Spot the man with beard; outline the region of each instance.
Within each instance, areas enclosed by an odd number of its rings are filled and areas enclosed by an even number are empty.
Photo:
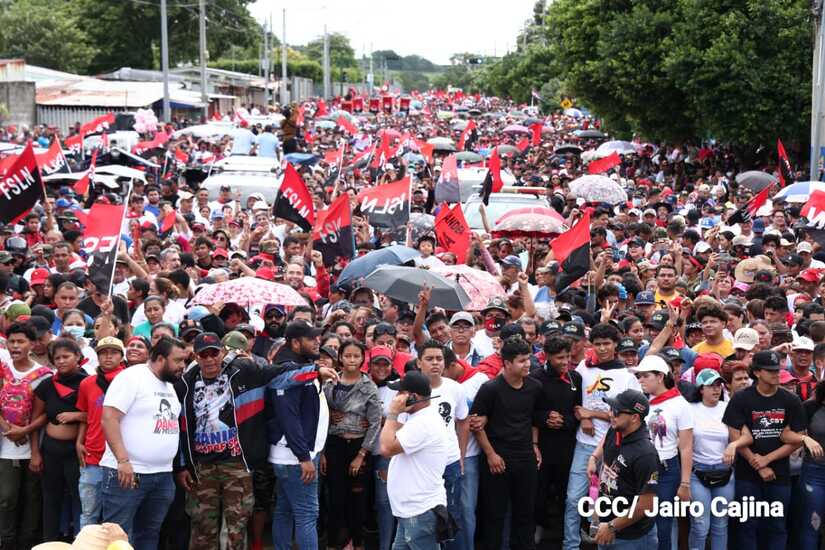
[[[103,478],[112,480],[104,485],[102,497],[103,521],[117,523],[126,531],[135,548],[157,548],[161,524],[175,496],[175,486],[172,473],[172,463],[179,446],[179,416],[181,408],[173,384],[180,379],[186,365],[187,349],[180,340],[163,337],[151,348],[149,364],[135,366],[125,370],[113,379],[107,390],[103,403],[102,424],[106,445],[100,464],[103,469]]]
[[[267,357],[269,350],[276,339],[283,337],[287,317],[282,305],[268,304],[264,309],[262,316],[265,322],[264,328],[256,337],[252,349],[252,354],[261,357]]]

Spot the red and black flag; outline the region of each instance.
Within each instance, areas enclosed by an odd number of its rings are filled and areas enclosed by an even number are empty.
[[[749,222],[759,209],[765,204],[769,197],[773,185],[769,185],[748,201],[748,203],[734,213],[727,221],[727,225],[732,225],[738,223]]]
[[[777,139],[777,149],[778,167],[780,186],[782,187],[793,182],[794,178],[790,161],[783,145],[781,139]]]
[[[94,181],[94,177],[97,155],[97,150],[93,150],[92,156],[90,164],[88,169],[81,179],[75,182],[73,189],[79,195],[83,196],[87,193],[91,183]]]
[[[457,147],[457,151],[463,151],[471,148],[477,137],[477,126],[474,120],[470,120],[465,128],[462,132]]]
[[[825,246],[825,191],[821,191],[817,190],[812,193],[808,201],[803,206],[801,210],[801,215],[809,221],[804,229],[805,233],[811,236],[821,246]]]
[[[556,290],[561,292],[587,273],[591,264],[590,231],[590,215],[587,211],[580,220],[569,230],[550,242],[550,246],[559,265],[559,273],[556,279]]]
[[[313,248],[321,252],[325,266],[332,266],[338,258],[353,259],[355,252],[354,235],[351,222],[351,213],[348,194],[342,194],[327,208],[318,213],[316,223],[312,230]]]
[[[30,141],[12,165],[7,170],[0,180],[0,222],[7,224],[14,224],[28,213],[40,199],[46,195],[31,141]]]
[[[343,115],[339,115],[336,121],[337,125],[343,128],[347,132],[352,135],[358,134],[358,129],[347,117]]]
[[[411,192],[411,182],[409,176],[400,180],[361,191],[357,196],[361,213],[365,215],[370,225],[374,227],[388,229],[396,229],[406,226],[409,219]]]
[[[493,148],[488,164],[488,172],[482,185],[482,200],[485,205],[488,205],[491,193],[498,192],[503,188],[503,182],[501,178],[501,162],[496,148]]]
[[[38,154],[35,155],[37,163],[43,176],[47,176],[57,173],[66,173],[70,172],[67,162],[60,145],[59,140],[55,139],[49,148],[46,153]]]
[[[622,163],[618,152],[614,151],[611,155],[601,159],[591,161],[588,165],[588,174],[601,174]]]
[[[115,121],[115,117],[114,113],[110,112],[82,125],[79,133],[82,135],[86,135],[99,133],[110,127],[108,126],[114,125]]]
[[[294,222],[305,231],[311,231],[315,221],[315,215],[312,197],[304,181],[290,163],[286,163],[284,175],[276,200],[273,206],[273,216]]]
[[[470,248],[472,230],[466,221],[461,208],[461,204],[457,204],[451,209],[444,203],[436,217],[434,227],[438,246],[443,248],[455,254],[458,263],[462,264],[466,261],[466,256]]]
[[[544,126],[542,122],[537,122],[530,125],[531,135],[531,146],[539,146],[541,143],[542,133]]]
[[[443,160],[439,178],[435,186],[435,201],[438,203],[450,203],[452,204],[461,202],[460,193],[460,187],[457,169],[457,160],[455,154],[451,154]]]
[[[101,203],[94,203],[89,212],[83,236],[84,240],[83,248],[90,258],[89,263],[90,278],[98,291],[110,296],[123,218],[125,214],[125,205],[109,205]]]

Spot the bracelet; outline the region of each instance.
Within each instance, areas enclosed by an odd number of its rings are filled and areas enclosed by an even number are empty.
[[[690,486],[690,482],[682,481],[681,483],[680,481],[680,486]]]
[[[119,464],[129,463],[129,458],[124,458],[126,459],[118,459],[117,462]]]
[[[390,420],[397,421],[398,415],[397,413],[389,413],[387,416],[387,420]]]

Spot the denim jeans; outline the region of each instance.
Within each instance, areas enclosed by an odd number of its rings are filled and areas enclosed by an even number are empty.
[[[735,482],[733,474],[727,484],[719,487],[709,488],[703,485],[694,472],[691,476],[691,497],[693,501],[700,502],[703,506],[703,515],[691,518],[689,537],[689,550],[704,550],[706,546],[706,540],[709,533],[711,541],[711,550],[726,550],[728,538],[728,516],[718,516],[711,514],[711,503],[713,499],[721,497],[730,503],[735,497]],[[707,465],[694,462],[694,471],[728,471],[731,467],[724,464]]]
[[[125,489],[120,485],[116,470],[104,467],[103,472],[102,506],[104,522],[118,523],[128,535],[135,550],[156,550],[158,546],[159,534],[164,519],[175,495],[175,485],[171,471],[151,474],[136,474],[138,482],[137,487]]]
[[[660,463],[658,474],[658,483],[656,489],[656,496],[659,502],[668,501],[672,503],[679,487],[681,480],[681,466],[679,457],[678,455],[668,460]],[[658,539],[658,550],[672,550],[672,534],[674,522],[672,517],[664,517],[660,514],[656,519],[656,527]]]
[[[589,459],[596,447],[592,445],[585,444],[577,441],[574,453],[569,476],[565,506],[564,531],[564,539],[562,547],[565,550],[579,550],[581,543],[580,527],[581,521],[577,506],[579,499],[586,496],[590,485],[590,481],[587,475],[587,464]]]
[[[88,465],[80,469],[79,486],[79,493],[81,504],[80,529],[87,525],[98,524],[101,522],[102,512],[102,492],[103,468],[97,465]]]
[[[318,486],[318,478],[317,473],[311,483],[304,483],[301,479],[301,465],[289,465],[273,464],[273,468],[277,481],[277,495],[272,527],[274,546],[276,550],[292,550],[293,525],[295,533],[295,541],[299,550],[318,550],[318,535],[316,527],[319,511]],[[319,458],[312,459],[318,472]]]
[[[387,484],[386,477],[389,463],[389,459],[377,455],[374,467],[375,473],[375,505],[379,535],[379,543],[378,550],[390,550],[392,544],[395,526],[395,519],[392,512],[387,491]]]
[[[462,481],[462,491],[461,499],[463,528],[465,532],[461,539],[464,545],[458,550],[474,550],[475,546],[474,542],[476,526],[476,512],[478,497],[480,472],[479,470],[480,456],[476,455],[471,457],[465,457],[464,462],[464,473]]]
[[[447,507],[450,514],[456,522],[458,529],[455,540],[445,543],[445,550],[462,550],[466,547],[465,537],[466,533],[462,519],[463,512],[462,501],[462,497],[463,477],[461,471],[461,463],[460,460],[447,465],[443,477],[444,477],[447,500]]]
[[[786,546],[786,536],[785,517],[761,517],[759,518],[751,518],[742,524],[736,519],[737,548],[757,548],[757,540],[772,550],[783,550]],[[781,502],[786,513],[789,509],[791,489],[790,484],[746,480],[737,478],[735,484],[736,499],[741,501],[744,497],[753,496],[756,501]]]
[[[392,550],[438,550],[439,546],[436,535],[436,516],[433,510],[429,510],[419,515],[409,518],[398,518],[398,526]]]
[[[825,464],[810,462],[806,460],[802,466],[801,479],[803,491],[803,502],[802,527],[800,535],[800,544],[801,550],[818,550],[820,546],[819,526],[825,517]]]
[[[615,539],[614,543],[607,545],[599,545],[598,550],[654,550],[658,547],[657,536],[657,528],[655,524],[650,531],[641,537],[634,539]]]

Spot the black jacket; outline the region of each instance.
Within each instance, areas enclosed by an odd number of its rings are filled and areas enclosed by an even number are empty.
[[[548,464],[557,464],[569,466],[575,446],[576,438],[576,433],[579,423],[575,416],[575,406],[582,406],[582,379],[580,373],[568,369],[566,379],[561,378],[550,366],[532,371],[530,376],[539,381],[542,387],[543,398],[539,410],[534,413],[533,424],[539,426],[539,447],[542,453],[543,461]],[[552,410],[561,414],[563,418],[563,426],[559,429],[549,428],[546,424],[547,417]]]

